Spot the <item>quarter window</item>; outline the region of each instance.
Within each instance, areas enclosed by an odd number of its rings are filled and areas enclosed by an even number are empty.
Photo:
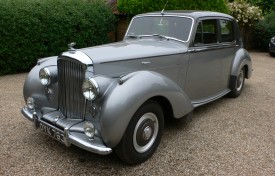
[[[233,22],[228,20],[220,20],[221,32],[221,42],[233,42],[234,40],[234,33]]]

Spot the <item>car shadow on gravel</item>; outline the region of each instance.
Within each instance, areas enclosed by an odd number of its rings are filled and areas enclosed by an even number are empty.
[[[185,116],[181,118],[177,119],[171,117],[166,119],[165,122],[165,130],[177,130],[187,128],[193,121],[199,119],[197,118],[201,118],[202,114],[209,110],[218,108],[219,104],[220,104],[225,101],[229,100],[230,99],[226,97],[222,97],[222,98],[212,102],[196,108],[191,112]]]

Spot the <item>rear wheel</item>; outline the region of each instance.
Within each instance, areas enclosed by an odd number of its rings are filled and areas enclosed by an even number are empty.
[[[244,85],[245,79],[245,68],[243,67],[240,71],[238,76],[237,77],[236,82],[235,80],[234,86],[230,93],[229,94],[230,97],[234,98],[238,97],[241,93]]]
[[[129,164],[137,164],[142,162],[146,160],[154,153],[158,146],[160,142],[162,134],[164,123],[164,116],[161,107],[157,102],[153,101],[148,101],[139,108],[132,118],[129,124],[121,141],[115,150],[118,157],[124,161]]]

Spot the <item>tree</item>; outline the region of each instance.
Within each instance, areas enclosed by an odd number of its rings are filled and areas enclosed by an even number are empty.
[[[271,12],[273,10],[275,10],[275,1],[273,0],[249,0],[247,1],[253,5],[255,5],[261,8],[262,9],[264,14]]]

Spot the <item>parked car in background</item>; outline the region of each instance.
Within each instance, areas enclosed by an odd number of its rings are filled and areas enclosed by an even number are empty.
[[[272,37],[269,43],[269,52],[271,56],[275,57],[275,36],[273,37]]]
[[[24,84],[24,97],[26,104],[22,109],[23,116],[34,122],[34,126],[67,146],[72,144],[92,152],[103,155],[110,154],[113,150],[124,161],[129,164],[136,164],[147,160],[155,151],[160,143],[164,125],[164,118],[182,118],[191,112],[197,107],[213,101],[225,95],[238,98],[244,87],[245,78],[250,78],[252,69],[250,56],[243,46],[238,25],[234,18],[229,15],[215,12],[195,11],[163,11],[138,15],[133,18],[126,33],[123,41],[105,45],[80,49],[74,49],[73,44],[69,45],[69,50],[57,56],[42,59],[38,60],[37,64],[30,72]]]

